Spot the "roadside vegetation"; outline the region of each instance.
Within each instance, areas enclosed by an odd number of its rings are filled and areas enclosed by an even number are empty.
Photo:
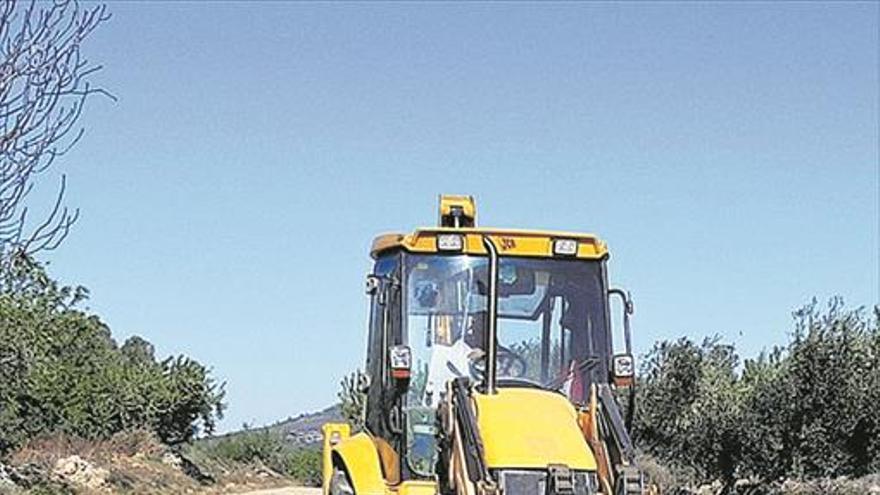
[[[310,486],[321,486],[321,454],[319,446],[295,446],[288,443],[277,433],[265,428],[252,430],[248,429],[223,437],[196,442],[188,451],[192,458],[198,460],[202,459],[232,465],[248,465],[259,471],[262,467],[275,473],[292,478],[303,484]]]
[[[224,390],[204,364],[184,355],[157,358],[152,343],[136,335],[118,343],[101,317],[86,308],[87,288],[62,284],[51,277],[42,256],[62,245],[79,217],[79,211],[65,205],[66,179],[57,169],[84,134],[79,122],[87,103],[94,98],[116,99],[97,83],[101,66],[87,59],[85,45],[111,14],[105,5],[67,0],[40,2],[0,0],[0,106],[3,116],[0,144],[0,493],[80,493],[107,492],[147,493],[224,492],[230,484],[263,485],[283,476],[275,472],[256,473],[248,463],[201,458],[199,466],[187,457],[196,436],[212,433],[224,409]],[[296,473],[300,472],[298,456],[277,467]],[[60,178],[54,196],[44,188]]]
[[[101,66],[87,59],[84,46],[110,15],[106,5],[65,0],[50,2],[24,2],[0,0],[0,106],[3,116],[0,144],[0,492],[64,493],[110,487],[141,493],[157,492],[153,489],[178,476],[198,485],[212,478],[199,475],[179,453],[199,433],[210,433],[223,412],[223,385],[216,382],[206,366],[184,355],[157,359],[152,344],[137,336],[118,343],[103,320],[84,306],[89,293],[85,287],[60,284],[47,271],[41,256],[61,246],[79,217],[79,211],[65,204],[66,179],[57,171],[64,158],[84,134],[79,122],[87,103],[93,98],[116,99],[96,82]],[[45,187],[60,178],[54,197]]]
[[[139,337],[131,337],[120,345],[112,338],[110,330],[98,316],[80,309],[88,294],[86,288],[63,286],[50,278],[42,266],[23,257],[7,272],[0,298],[0,453],[6,453],[32,439],[49,434],[58,433],[89,439],[104,439],[123,431],[142,430],[150,432],[167,445],[189,442],[198,431],[210,433],[223,410],[223,387],[214,380],[205,366],[185,356],[173,356],[157,361],[152,344]]]
[[[97,489],[136,493],[169,493],[187,488],[216,486],[217,482],[248,481],[247,466],[227,466],[215,471],[209,461],[200,467],[187,458],[186,449],[198,434],[210,434],[223,411],[223,386],[214,379],[206,366],[184,355],[157,359],[152,344],[137,336],[118,344],[101,318],[83,308],[89,292],[83,287],[64,286],[51,278],[41,264],[21,256],[0,272],[0,493],[87,493]]]
[[[869,493],[868,484],[880,491],[880,310],[848,309],[840,299],[833,299],[824,308],[814,303],[794,313],[794,327],[788,344],[743,361],[732,346],[716,338],[695,342],[688,339],[658,343],[643,360],[638,383],[634,433],[636,443],[645,453],[656,482],[669,488],[715,486],[715,493]]]

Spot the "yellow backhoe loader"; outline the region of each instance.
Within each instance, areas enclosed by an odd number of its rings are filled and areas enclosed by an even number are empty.
[[[350,424],[324,424],[323,487],[325,495],[441,494],[446,495],[633,495],[647,493],[628,433],[627,421],[615,397],[632,385],[634,371],[629,324],[633,305],[626,291],[608,288],[607,245],[594,235],[562,232],[477,228],[475,200],[468,196],[441,196],[439,227],[419,229],[409,234],[386,234],[375,238],[371,253],[375,263],[366,285],[371,304],[365,371],[359,374],[358,387],[365,397],[361,431],[354,433]],[[621,298],[624,349],[615,355],[610,301]]]

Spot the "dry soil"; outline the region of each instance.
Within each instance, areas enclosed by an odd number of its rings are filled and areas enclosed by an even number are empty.
[[[287,487],[285,488],[280,488],[261,490],[249,492],[239,495],[320,495],[322,491],[318,488],[302,487]]]

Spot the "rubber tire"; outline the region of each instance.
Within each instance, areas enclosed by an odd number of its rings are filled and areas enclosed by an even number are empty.
[[[347,473],[342,469],[335,467],[329,483],[329,495],[355,495],[355,492],[349,480]]]

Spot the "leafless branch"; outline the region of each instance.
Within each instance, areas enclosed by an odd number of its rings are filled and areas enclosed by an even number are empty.
[[[64,176],[51,211],[32,229],[28,228],[28,209],[26,201],[37,177],[46,171],[79,140],[83,132],[77,125],[87,98],[92,95],[114,97],[104,90],[90,85],[89,78],[102,67],[90,64],[81,51],[82,42],[102,23],[110,18],[106,5],[84,7],[76,0],[57,0],[50,2],[0,0],[0,269],[6,269],[12,257],[56,249],[67,236],[79,213],[64,206],[66,180]]]

